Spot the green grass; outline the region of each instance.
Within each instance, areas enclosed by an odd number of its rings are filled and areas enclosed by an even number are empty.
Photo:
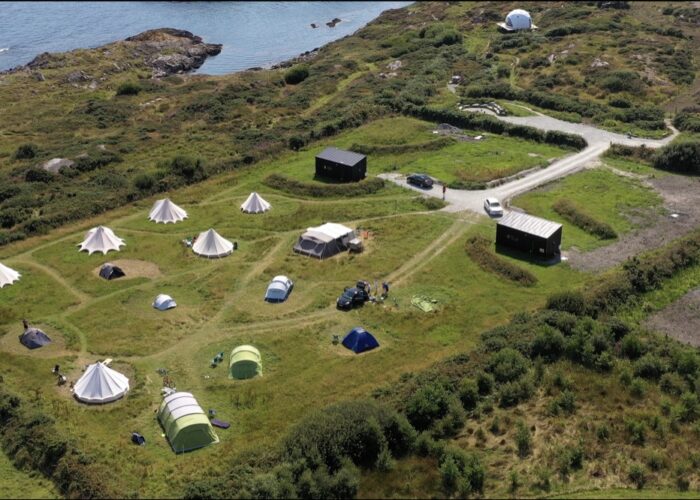
[[[612,489],[605,489],[584,491],[568,493],[561,495],[549,497],[548,498],[594,499],[687,499],[695,499],[700,498],[700,492],[694,491],[681,492],[677,490],[663,489],[644,489],[640,490],[631,488],[627,489],[617,488]]]
[[[47,480],[34,474],[28,474],[27,472],[16,469],[5,454],[0,451],[0,486],[0,499],[24,498],[41,499],[49,499],[60,498],[52,484]]]
[[[562,248],[567,249],[574,246],[581,250],[589,250],[605,244],[606,240],[601,240],[568,222],[552,209],[552,204],[559,198],[568,199],[580,206],[595,219],[609,224],[620,236],[638,226],[629,219],[630,214],[644,217],[646,210],[659,210],[662,198],[651,189],[642,185],[640,181],[619,176],[606,169],[596,169],[578,173],[513,199],[512,205],[525,209],[528,213],[559,222],[563,224]]]

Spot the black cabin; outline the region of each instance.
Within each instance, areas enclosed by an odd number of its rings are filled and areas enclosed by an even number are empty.
[[[359,154],[354,152],[341,150],[335,148],[329,147],[315,157],[315,169],[316,177],[329,179],[344,182],[355,182],[364,179],[366,175],[367,159],[365,155]]]
[[[562,225],[557,223],[529,215],[511,211],[498,222],[496,234],[496,244],[510,247],[538,256],[549,258],[560,252],[562,232]]]

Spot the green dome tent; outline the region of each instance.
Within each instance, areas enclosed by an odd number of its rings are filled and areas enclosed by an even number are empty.
[[[229,378],[238,379],[249,379],[262,374],[262,364],[260,352],[255,347],[248,345],[243,345],[235,348],[231,353],[230,364],[230,371]]]
[[[165,397],[162,402],[158,411],[158,419],[162,426],[173,450],[178,454],[220,442],[213,429],[208,418],[191,393],[183,392],[176,392]]]

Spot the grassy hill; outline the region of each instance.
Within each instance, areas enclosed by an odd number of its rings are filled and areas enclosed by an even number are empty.
[[[328,45],[304,63],[309,76],[291,85],[288,69],[249,71],[221,77],[174,75],[157,80],[132,41],[50,57],[45,67],[0,75],[0,98],[10,103],[0,138],[0,261],[22,273],[21,281],[0,290],[0,442],[16,466],[42,472],[68,497],[191,497],[232,496],[264,498],[506,496],[628,496],[640,489],[651,498],[698,494],[700,459],[695,452],[699,417],[697,352],[644,328],[646,316],[700,285],[698,233],[630,264],[598,274],[580,272],[565,263],[548,266],[520,255],[493,250],[495,221],[475,214],[438,212],[442,204],[374,178],[379,172],[423,170],[451,184],[487,181],[547,163],[572,149],[527,137],[466,129],[485,140],[462,142],[433,135],[434,123],[403,115],[420,108],[451,110],[474,89],[516,89],[508,108],[522,112],[515,100],[552,114],[577,112],[534,99],[539,91],[598,111],[578,117],[612,129],[624,129],[617,110],[651,106],[659,109],[693,91],[693,82],[674,81],[662,62],[648,64],[668,86],[647,85],[648,70],[625,53],[615,30],[626,33],[627,47],[647,53],[650,36],[656,50],[692,48],[694,25],[676,11],[686,4],[630,3],[631,9],[601,9],[596,2],[524,4],[541,28],[537,33],[503,36],[493,26],[512,6],[476,3],[422,3],[387,13],[352,36]],[[632,158],[604,160],[619,169],[584,171],[517,200],[530,211],[565,223],[563,248],[595,249],[610,244],[560,215],[554,204],[563,197],[622,239],[640,225],[630,216],[659,210],[659,195],[626,173],[654,171]],[[174,456],[155,417],[164,383],[162,371],[232,427],[218,432],[219,445]],[[131,390],[125,399],[102,407],[80,405],[50,372],[55,363],[74,382],[86,364],[109,357],[130,378]],[[305,228],[328,221],[350,225],[364,235],[366,252],[319,261],[295,254],[291,248]],[[350,188],[314,180],[313,155],[330,145],[367,150],[370,179]],[[254,344],[263,355],[264,377],[246,381],[230,381],[225,366],[210,367],[212,357],[242,344]],[[345,313],[335,310],[334,298],[359,279],[391,283],[389,300]],[[211,227],[239,245],[230,257],[212,261],[198,258],[181,241]],[[86,230],[98,224],[109,226],[127,243],[119,253],[86,255],[77,248]],[[381,348],[355,357],[331,341],[359,325],[376,335]],[[166,194],[190,213],[186,222],[158,226],[146,219],[153,202]],[[617,93],[590,65],[595,56],[610,61],[609,72],[633,72],[640,87]],[[261,300],[268,282],[276,274],[286,274],[296,283],[287,303],[272,305]],[[22,317],[46,331],[54,343],[30,352],[17,342]],[[272,203],[272,211],[259,215],[241,214],[239,206],[253,189]],[[127,278],[107,282],[96,276],[101,263],[117,261],[127,269]],[[42,173],[35,165],[54,157],[74,159],[76,165],[57,174]],[[158,293],[172,294],[179,307],[164,313],[150,307]],[[544,57],[557,47],[554,65],[521,65],[527,58]],[[571,78],[543,89],[539,81],[558,74],[562,64]],[[435,313],[425,313],[410,304],[417,295],[434,301]],[[455,95],[444,86],[453,73],[469,76]],[[657,134],[653,124],[634,121],[639,133]],[[129,442],[134,430],[147,437],[143,448]],[[569,34],[546,34],[560,26],[574,26]],[[629,101],[629,108],[611,104],[617,98]],[[37,495],[53,493],[37,482]]]

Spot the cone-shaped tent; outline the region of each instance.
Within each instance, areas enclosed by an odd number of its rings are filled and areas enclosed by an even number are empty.
[[[0,263],[0,289],[7,285],[9,285],[19,280],[21,274],[14,270]]]
[[[176,223],[188,217],[187,212],[172,202],[169,198],[156,201],[149,215],[149,219],[157,223]]]
[[[25,319],[25,330],[19,337],[19,341],[26,347],[30,349],[35,349],[51,343],[51,339],[42,331],[33,327],[29,327],[29,326]]]
[[[351,350],[357,354],[379,347],[379,344],[371,333],[360,327],[356,327],[349,332],[342,341],[342,345]]]
[[[183,392],[176,392],[165,397],[160,406],[157,416],[174,451],[180,453],[189,451],[219,442],[219,438],[215,433],[208,418],[191,393]]]
[[[117,400],[123,396],[129,389],[129,381],[127,377],[120,373],[108,367],[100,362],[98,362],[89,366],[81,377],[76,383],[74,387],[74,396],[81,401],[88,403],[105,403]]]
[[[80,246],[80,251],[87,250],[89,254],[96,252],[101,252],[104,254],[111,250],[119,251],[120,246],[125,245],[124,241],[116,236],[112,230],[103,226],[98,226],[88,231],[83,242],[77,246]]]
[[[194,252],[199,255],[209,258],[217,258],[229,255],[233,250],[233,243],[220,236],[215,230],[209,229],[208,231],[200,233],[192,247]]]
[[[252,378],[262,374],[262,365],[260,352],[255,347],[248,345],[243,345],[234,349],[231,353],[229,378],[242,379]]]
[[[155,299],[152,305],[155,308],[162,311],[176,307],[176,303],[173,298],[168,295],[160,294]]]
[[[255,192],[252,192],[246,200],[241,206],[241,211],[248,213],[260,213],[265,212],[271,208],[271,205]]]

